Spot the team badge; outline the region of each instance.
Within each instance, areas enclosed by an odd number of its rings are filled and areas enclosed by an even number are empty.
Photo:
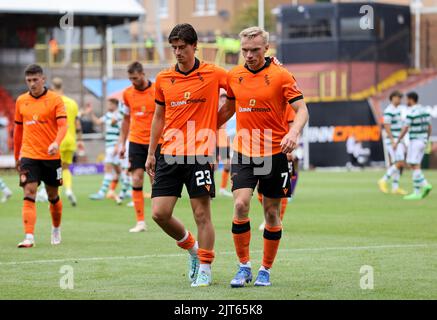
[[[286,195],[288,191],[288,188],[283,188],[284,195]]]
[[[250,99],[249,104],[249,105],[253,107],[254,106],[256,105],[256,100],[254,99]]]
[[[209,193],[210,191],[211,186],[209,185],[205,185],[205,187],[208,191]]]
[[[191,95],[191,93],[189,92],[185,92],[184,95],[184,99],[189,99]]]
[[[25,184],[24,183],[26,182],[27,178],[25,174],[21,174],[23,175],[20,175],[20,179],[21,183]]]
[[[34,121],[38,121],[38,115],[33,115],[33,119]]]
[[[146,111],[146,106],[142,106],[141,109],[143,113]]]
[[[243,80],[243,77],[239,77],[238,81],[239,79],[239,84],[241,84]]]

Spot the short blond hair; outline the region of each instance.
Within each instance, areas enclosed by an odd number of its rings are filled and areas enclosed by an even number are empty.
[[[61,90],[63,87],[63,80],[61,78],[57,77],[56,77],[52,79],[52,87],[56,90]]]
[[[245,38],[252,39],[260,35],[264,40],[265,44],[268,44],[269,42],[269,33],[262,28],[261,28],[257,26],[254,27],[250,27],[243,30],[239,33],[240,40],[241,39]]]

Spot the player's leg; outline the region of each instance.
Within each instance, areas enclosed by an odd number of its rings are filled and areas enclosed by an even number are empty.
[[[132,170],[132,198],[136,215],[136,219],[137,223],[135,227],[129,230],[131,232],[138,232],[145,231],[147,227],[146,228],[144,213],[144,207],[145,209],[144,200],[143,186],[144,182],[144,169],[140,168]]]
[[[36,207],[35,202],[38,185],[40,183],[42,174],[42,169],[40,165],[40,161],[26,158],[22,158],[20,163],[19,174],[20,185],[23,189],[24,199],[23,197],[22,215],[25,237],[24,241],[20,242],[18,245],[19,248],[29,248],[35,245],[34,233],[36,221]]]
[[[206,286],[210,285],[212,280],[211,271],[211,265],[215,256],[214,251],[215,233],[211,218],[211,199],[209,195],[197,198],[193,198],[190,200],[192,209],[198,232],[198,251],[197,255],[199,260],[199,266],[198,275],[193,286]]]
[[[418,200],[423,198],[427,196],[432,189],[432,187],[425,178],[422,172],[421,168],[421,164],[425,149],[425,143],[420,140],[412,140],[409,145],[407,157],[407,162],[410,166],[412,170],[412,174],[413,186],[414,190],[413,193],[404,197],[405,200]]]
[[[408,193],[406,191],[399,187],[399,183],[401,174],[401,169],[404,167],[405,163],[404,164],[405,156],[405,147],[403,143],[399,144],[395,152],[395,163],[396,171],[393,173],[392,178],[392,191],[390,191],[394,194],[405,195]]]
[[[0,203],[4,203],[5,202],[12,196],[12,192],[11,191],[8,187],[4,182],[3,179],[0,178],[0,191],[2,192],[2,196],[0,200]]]
[[[65,189],[65,194],[73,207],[77,205],[77,201],[72,189],[72,174],[69,167],[73,163],[73,159],[74,151],[67,150],[63,150],[61,153],[62,171],[63,181],[63,185]]]
[[[113,175],[112,178],[109,188],[109,190],[106,195],[107,198],[116,200],[117,203],[121,203],[119,200],[117,195],[115,191],[119,181],[120,175],[120,167],[119,165],[120,163],[118,155],[114,153],[114,147],[110,147],[112,148],[109,148],[110,154],[108,155],[108,159],[111,166]]]
[[[387,145],[387,151],[390,159],[390,163],[391,163],[389,167],[382,178],[378,180],[378,186],[381,192],[386,193],[388,193],[388,182],[396,172],[397,168],[394,162],[395,160],[395,151],[391,145]]]
[[[61,224],[62,214],[63,208],[62,201],[59,196],[58,186],[50,186],[46,184],[46,188],[50,204],[49,208],[52,220],[51,243],[53,245],[59,245],[61,242]]]
[[[282,198],[287,198],[291,196],[291,173],[290,173],[287,159],[284,154],[278,154],[271,157],[272,165],[272,171],[267,175],[260,178],[259,186],[259,190],[263,195],[263,202],[264,216],[266,223],[263,235],[264,240],[263,261],[256,280],[254,286],[270,286],[270,271],[273,265],[279,246],[282,233],[282,224],[280,216],[280,209]]]
[[[112,163],[114,175],[117,177],[113,179],[113,182],[116,181],[113,191],[113,197],[117,204],[119,205],[122,203],[122,199],[117,195],[116,190],[115,190],[119,180],[122,176],[122,170],[119,164],[115,163],[113,165]]]
[[[242,188],[233,191],[234,201],[234,213],[232,227],[233,240],[235,248],[239,261],[239,270],[231,281],[231,287],[237,288],[238,287],[242,287],[247,283],[252,282],[252,275],[250,257],[250,249],[249,251],[251,236],[251,230],[249,214],[250,206],[250,202],[253,192],[253,188]]]
[[[61,243],[61,222],[63,207],[62,201],[59,196],[59,187],[63,184],[62,166],[60,160],[47,160],[42,162],[44,166],[42,180],[44,181],[46,189],[48,196],[49,204],[50,202],[49,208],[52,220],[51,243],[53,245],[57,245]]]
[[[136,215],[137,222],[135,227],[131,228],[129,231],[134,233],[144,231],[148,228],[145,223],[144,213],[145,215],[144,195],[143,190],[144,180],[145,164],[147,159],[148,151],[148,145],[134,143],[130,141],[129,148],[129,159],[130,167],[129,169],[132,175],[132,198]]]

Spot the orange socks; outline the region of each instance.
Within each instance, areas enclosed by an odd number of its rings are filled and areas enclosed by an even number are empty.
[[[133,188],[132,191],[132,199],[134,204],[135,212],[136,212],[137,222],[142,221],[144,221],[144,199],[143,188],[139,187],[141,188]]]
[[[62,202],[58,196],[57,198],[53,200],[49,200],[50,202],[50,207],[49,207],[52,219],[52,223],[53,227],[57,228],[59,227],[61,223],[62,211],[63,205],[62,207]]]
[[[220,188],[225,189],[226,189],[228,181],[229,175],[229,171],[223,170],[222,173],[221,185]]]
[[[35,200],[30,198],[24,198],[24,200],[22,210],[22,214],[23,220],[24,230],[26,234],[34,234],[34,230],[36,222],[36,209]]]
[[[271,268],[275,259],[279,245],[282,234],[282,225],[273,227],[266,224],[264,231],[264,248],[262,265],[267,269]]]
[[[236,251],[237,255],[239,259],[240,263],[245,264],[250,260],[249,248],[251,236],[250,225],[250,220],[249,218],[242,220],[238,220],[234,217],[232,228],[233,238]]]
[[[208,250],[199,248],[198,251],[198,257],[201,265],[202,264],[212,264],[212,263],[214,259],[215,255],[213,250]]]
[[[110,190],[115,191],[116,188],[118,183],[118,179],[116,180],[112,180],[110,186]]]
[[[177,245],[181,248],[185,250],[189,250],[193,248],[195,245],[196,241],[194,237],[191,233],[192,232],[187,231],[187,233],[185,237],[182,240],[178,241],[177,240]]]

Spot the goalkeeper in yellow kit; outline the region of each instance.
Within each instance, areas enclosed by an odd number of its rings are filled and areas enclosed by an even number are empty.
[[[68,130],[66,135],[60,146],[61,159],[63,174],[63,185],[65,189],[65,194],[73,207],[77,204],[76,198],[72,190],[72,175],[69,167],[73,162],[73,157],[77,147],[83,147],[81,124],[78,116],[79,114],[79,109],[77,103],[72,99],[64,95],[62,79],[58,78],[54,78],[52,81],[52,90],[60,95],[65,105],[66,109],[68,126]]]

